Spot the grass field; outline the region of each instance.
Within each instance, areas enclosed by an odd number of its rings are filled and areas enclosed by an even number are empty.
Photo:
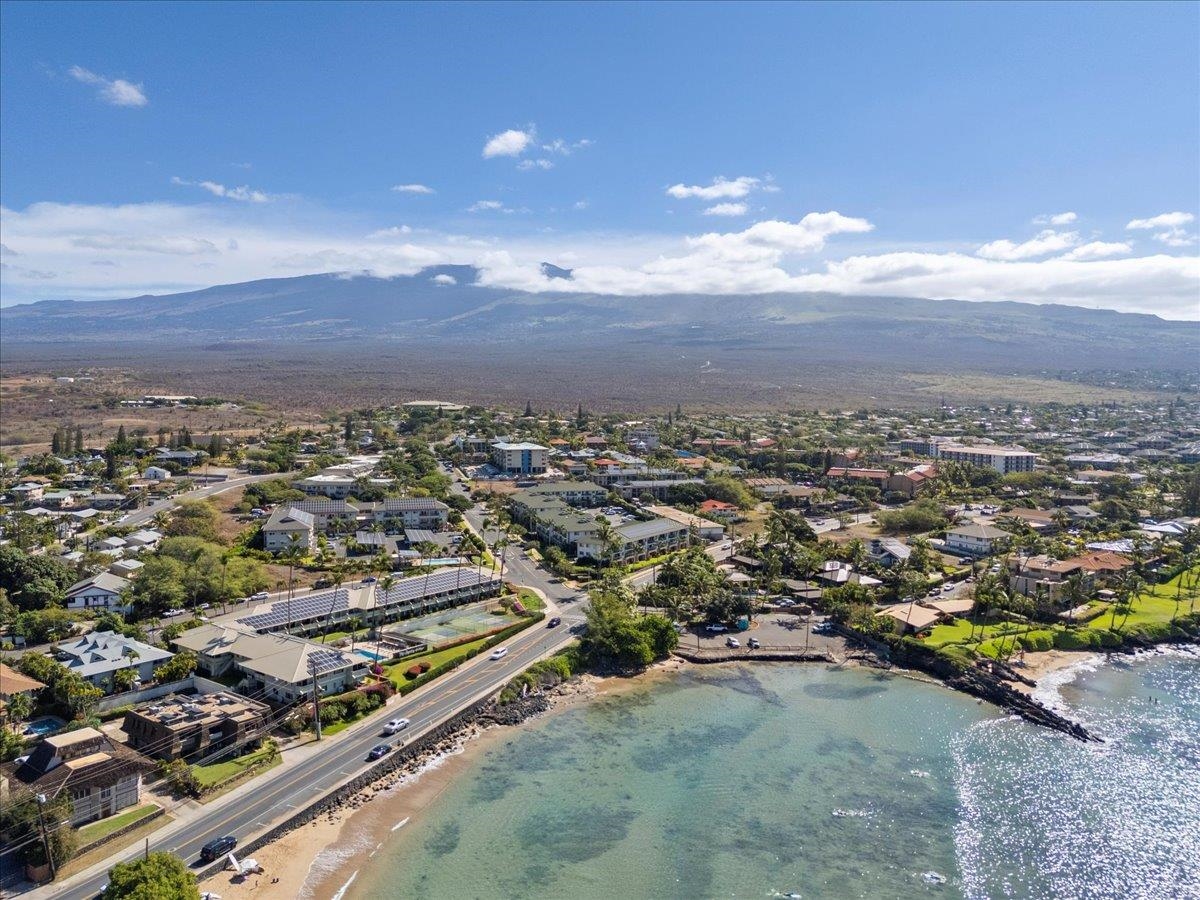
[[[210,764],[192,767],[193,772],[203,788],[219,784],[244,772],[257,765],[264,768],[269,768],[279,763],[278,759],[270,765],[264,763],[270,753],[266,747],[235,758]]]
[[[476,640],[445,649],[432,651],[405,659],[391,666],[385,666],[384,670],[389,680],[396,688],[410,680],[405,675],[405,671],[413,665],[423,662],[428,662],[431,669],[453,659],[466,656],[470,652],[483,646],[489,638],[481,638]]]
[[[1036,625],[1009,621],[985,624],[982,629],[965,619],[956,619],[952,622],[935,626],[923,641],[931,647],[938,648],[957,646],[987,656],[996,657],[1012,652],[1022,641],[1031,646],[1049,641],[1051,645],[1071,647],[1073,643],[1087,643],[1104,635],[1110,647],[1120,642],[1119,635],[1143,628],[1168,625],[1175,617],[1188,615],[1193,601],[1200,601],[1200,590],[1179,592],[1179,586],[1184,573],[1166,583],[1153,586],[1139,595],[1132,605],[1128,617],[1118,611],[1114,620],[1109,603],[1094,602],[1087,621],[1074,624]],[[1016,632],[1018,640],[1011,638]]]
[[[149,803],[96,822],[81,826],[78,830],[79,845],[83,847],[96,842],[121,829],[151,815],[160,808],[155,804]]]

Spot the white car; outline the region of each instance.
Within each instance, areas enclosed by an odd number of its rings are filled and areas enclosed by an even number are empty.
[[[740,648],[740,643],[738,639],[732,636],[727,638],[726,643],[727,647],[732,648]]]
[[[386,735],[393,735],[406,728],[410,725],[410,719],[406,718],[399,718],[390,721],[384,726],[383,730]]]
[[[504,647],[501,647],[496,649],[491,653],[489,658],[492,660],[498,660],[507,655],[508,649]]]
[[[724,632],[728,629],[725,625],[719,624],[711,624],[705,627],[707,632],[714,633],[719,633]]]

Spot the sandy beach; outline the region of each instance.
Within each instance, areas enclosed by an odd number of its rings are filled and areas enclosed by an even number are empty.
[[[1031,680],[1039,683],[1053,674],[1099,656],[1095,651],[1069,651],[1055,650],[1028,652],[1024,655],[1023,665],[1014,665],[1014,669]],[[1031,695],[1038,689],[1038,685],[1032,686],[1013,681],[1012,686],[1016,689]]]
[[[339,808],[253,852],[252,857],[264,868],[264,874],[240,878],[227,871],[200,882],[200,892],[211,891],[225,900],[293,900],[297,898],[326,898],[337,896],[381,848],[389,835],[403,828],[420,827],[423,813],[452,782],[495,743],[508,740],[512,733],[508,726],[494,726],[486,728],[472,727],[461,734],[449,750],[423,762],[413,770],[396,772],[360,792]],[[549,715],[598,696],[609,696],[646,685],[649,678],[667,676],[686,664],[673,659],[656,666],[636,678],[598,678],[586,675],[555,691]]]

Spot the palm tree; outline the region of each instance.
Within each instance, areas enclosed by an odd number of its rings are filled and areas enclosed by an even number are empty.
[[[1066,577],[1063,583],[1062,598],[1070,612],[1070,620],[1074,622],[1074,610],[1087,599],[1087,592],[1084,585],[1084,574],[1077,571]]]

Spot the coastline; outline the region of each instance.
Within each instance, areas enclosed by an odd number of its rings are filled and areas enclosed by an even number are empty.
[[[346,897],[363,866],[381,849],[391,834],[403,828],[419,827],[424,813],[448,786],[494,745],[508,739],[514,726],[496,724],[486,726],[472,725],[418,762],[391,774],[354,795],[343,804],[253,852],[252,857],[264,868],[264,874],[240,878],[225,870],[200,882],[200,892],[210,891],[227,900],[278,900],[304,898]],[[532,719],[552,715],[598,697],[611,696],[648,685],[655,678],[668,677],[685,666],[685,662],[672,658],[655,665],[635,677],[583,675],[548,692],[550,708]]]

